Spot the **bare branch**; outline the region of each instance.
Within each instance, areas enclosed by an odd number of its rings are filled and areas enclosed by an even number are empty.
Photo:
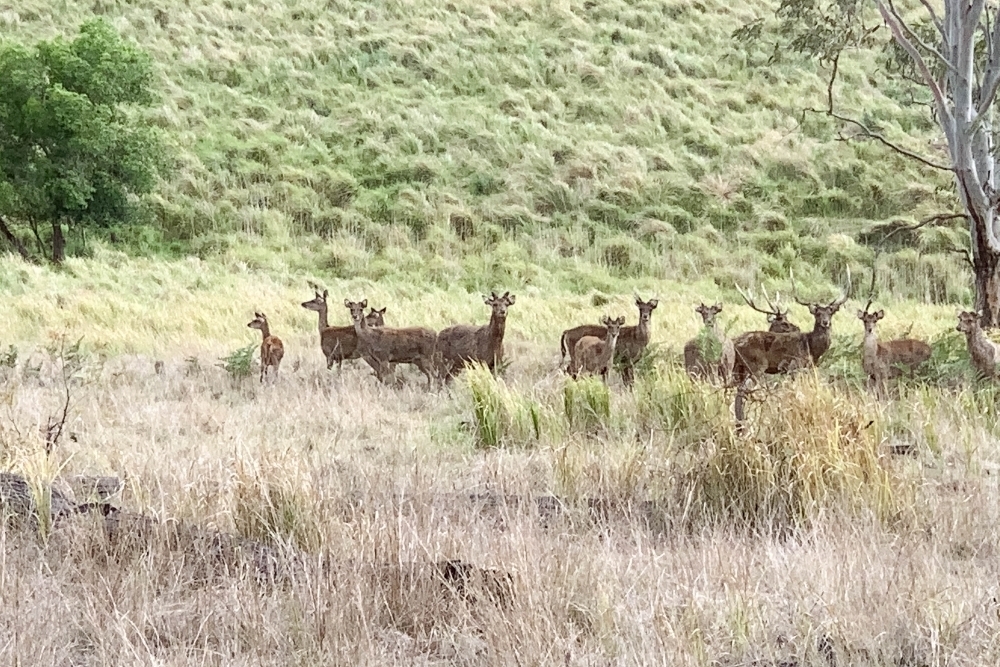
[[[924,227],[940,224],[958,219],[963,219],[969,216],[965,213],[944,213],[934,215],[924,219],[915,224],[896,227],[884,236],[878,244],[884,245],[887,241],[899,232],[909,232],[918,230]]]
[[[933,76],[925,61],[915,46],[904,34],[899,22],[888,10],[882,0],[878,0],[877,4],[879,11],[894,37],[903,49],[909,54],[922,75],[926,84],[931,91],[937,105],[942,123],[947,123],[949,127],[954,127],[954,118],[947,106],[947,102],[940,86]]]
[[[937,29],[943,38],[946,38],[942,22],[938,17],[935,10],[928,0],[920,0],[922,5],[926,8],[931,19]]]
[[[26,248],[23,243],[11,230],[4,216],[0,214],[0,233],[11,246],[13,246],[24,260],[30,261],[30,257]]]
[[[887,0],[889,9],[910,40],[918,46],[933,55],[950,70],[957,73],[956,67],[937,49],[923,41],[908,25],[896,9],[892,0]]]
[[[840,115],[834,111],[834,103],[833,88],[838,73],[839,63],[839,54],[832,59],[831,66],[831,73],[827,85],[827,110],[821,110],[810,108],[803,110],[815,113],[822,113],[843,122],[849,123],[859,128],[865,137],[876,140],[892,150],[932,168],[947,171],[953,171],[952,167],[931,160],[892,142],[880,133],[874,131],[859,120]]]

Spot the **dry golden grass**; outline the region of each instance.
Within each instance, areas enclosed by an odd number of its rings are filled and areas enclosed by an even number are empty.
[[[325,370],[301,278],[266,278],[214,267],[175,273],[155,289],[143,281],[143,267],[125,263],[119,275],[97,275],[103,265],[75,262],[70,275],[29,268],[29,291],[8,290],[0,307],[0,331],[21,353],[14,368],[0,368],[0,467],[25,474],[40,489],[57,476],[116,473],[127,481],[117,504],[169,526],[247,538],[295,556],[287,577],[270,587],[245,568],[219,568],[200,540],[183,541],[161,526],[133,552],[108,545],[93,516],[59,523],[42,539],[0,529],[0,664],[62,665],[145,664],[516,664],[829,665],[876,665],[995,664],[1000,657],[998,526],[996,391],[983,385],[907,386],[881,405],[854,385],[821,375],[779,382],[750,412],[750,436],[733,435],[726,392],[683,377],[675,353],[699,326],[686,288],[664,289],[652,328],[663,355],[629,393],[613,378],[608,404],[583,421],[566,418],[567,380],[556,368],[560,328],[616,310],[634,320],[630,294],[596,307],[585,298],[520,291],[508,323],[510,366],[496,392],[516,438],[495,448],[478,442],[469,377],[428,395],[411,369],[401,390],[378,385],[361,362],[347,362],[342,374]],[[487,321],[487,309],[472,295],[342,283],[330,290],[387,305],[395,323],[441,325],[453,321]],[[253,340],[245,314],[266,307],[289,350],[277,382],[235,381],[214,364],[219,356]],[[486,594],[467,598],[450,594],[433,574],[436,563],[454,559],[511,574],[512,597],[499,605]],[[49,456],[40,430],[61,405],[61,365],[52,340],[82,338],[66,434]],[[925,329],[948,326],[947,309],[906,307]],[[839,314],[835,331],[860,343],[860,324]],[[538,410],[539,432],[517,420],[533,405]],[[188,304],[179,282],[206,281]],[[578,409],[597,388],[570,391]],[[914,449],[908,457],[889,454],[900,442]],[[178,296],[165,302],[149,296],[154,289]],[[730,315],[752,323],[751,314],[735,307]],[[492,379],[482,373],[472,379],[488,387]]]

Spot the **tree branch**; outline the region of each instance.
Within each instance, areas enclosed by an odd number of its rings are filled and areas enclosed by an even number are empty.
[[[965,213],[944,213],[931,216],[911,225],[904,225],[896,227],[883,236],[879,242],[879,246],[884,246],[884,244],[896,234],[902,232],[911,232],[925,227],[944,223],[959,219],[963,219],[969,216]]]
[[[865,137],[875,140],[898,153],[934,169],[952,172],[952,167],[933,161],[910,150],[896,144],[887,139],[884,135],[873,130],[859,120],[840,115],[834,111],[834,104],[833,87],[838,73],[839,61],[839,53],[832,58],[831,69],[831,74],[827,84],[827,108],[822,110],[807,107],[804,111],[815,113],[821,113],[843,122],[849,123],[859,128]]]
[[[878,0],[877,4],[879,11],[894,37],[903,49],[910,55],[923,77],[926,84],[931,91],[937,104],[942,123],[947,123],[949,127],[954,127],[954,119],[947,107],[947,102],[941,89],[922,56],[915,46],[904,34],[899,22],[888,10],[882,0]]]
[[[896,9],[892,0],[887,0],[889,9],[910,40],[918,46],[928,52],[932,54],[951,71],[957,72],[955,66],[937,49],[923,41],[909,26],[903,19]]]
[[[946,38],[942,22],[938,17],[933,7],[928,0],[920,0],[922,5],[926,8],[930,16],[931,20],[944,40],[945,36]]]
[[[11,246],[13,246],[24,260],[30,261],[30,257],[26,248],[21,240],[15,235],[14,235],[7,222],[6,218],[2,215],[0,215],[0,233]]]
[[[993,27],[988,43],[988,62],[984,73],[982,86],[978,102],[976,106],[977,115],[971,126],[974,132],[991,106],[996,97],[1000,81],[1000,9],[997,9],[998,15],[994,18]]]

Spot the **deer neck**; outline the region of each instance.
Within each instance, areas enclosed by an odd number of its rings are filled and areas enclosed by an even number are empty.
[[[866,365],[874,364],[877,359],[878,353],[878,341],[874,331],[866,331],[863,344],[863,360]]]
[[[636,342],[643,344],[648,344],[650,333],[650,322],[647,320],[644,321],[640,316],[640,320],[635,329],[635,334]]]
[[[265,321],[261,323],[260,329],[262,336],[262,340],[265,340],[270,337],[269,324]]]
[[[613,336],[609,334],[605,336],[604,347],[601,353],[600,358],[603,364],[608,362],[611,358],[613,356],[620,333]]]
[[[970,352],[979,354],[981,356],[987,357],[992,354],[993,346],[991,342],[986,336],[982,328],[977,326],[971,331],[966,332],[967,340]]]
[[[814,361],[818,361],[818,359],[830,347],[830,328],[821,326],[817,323],[814,323],[813,330],[804,335],[811,355]]]
[[[318,325],[321,332],[327,328],[329,328],[328,319],[328,310],[326,304],[323,304],[318,310]]]
[[[499,342],[503,337],[505,333],[506,315],[500,316],[493,312],[489,324],[489,331],[491,341]]]

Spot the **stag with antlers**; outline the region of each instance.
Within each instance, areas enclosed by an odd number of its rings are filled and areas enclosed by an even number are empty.
[[[783,374],[815,364],[830,347],[830,329],[833,316],[846,301],[851,291],[850,270],[847,271],[847,287],[840,297],[826,304],[815,302],[804,302],[795,297],[796,302],[807,307],[814,318],[814,328],[808,332],[777,333],[770,331],[753,331],[742,334],[733,340],[735,355],[732,377],[737,386],[741,385],[751,377],[759,379],[765,374]]]
[[[747,305],[752,309],[765,315],[769,324],[768,332],[777,333],[792,333],[801,332],[800,328],[788,319],[788,309],[781,309],[780,294],[776,293],[774,302],[770,299],[765,288],[761,285],[761,290],[769,308],[765,310],[757,306],[751,295],[736,284],[736,288]]]

